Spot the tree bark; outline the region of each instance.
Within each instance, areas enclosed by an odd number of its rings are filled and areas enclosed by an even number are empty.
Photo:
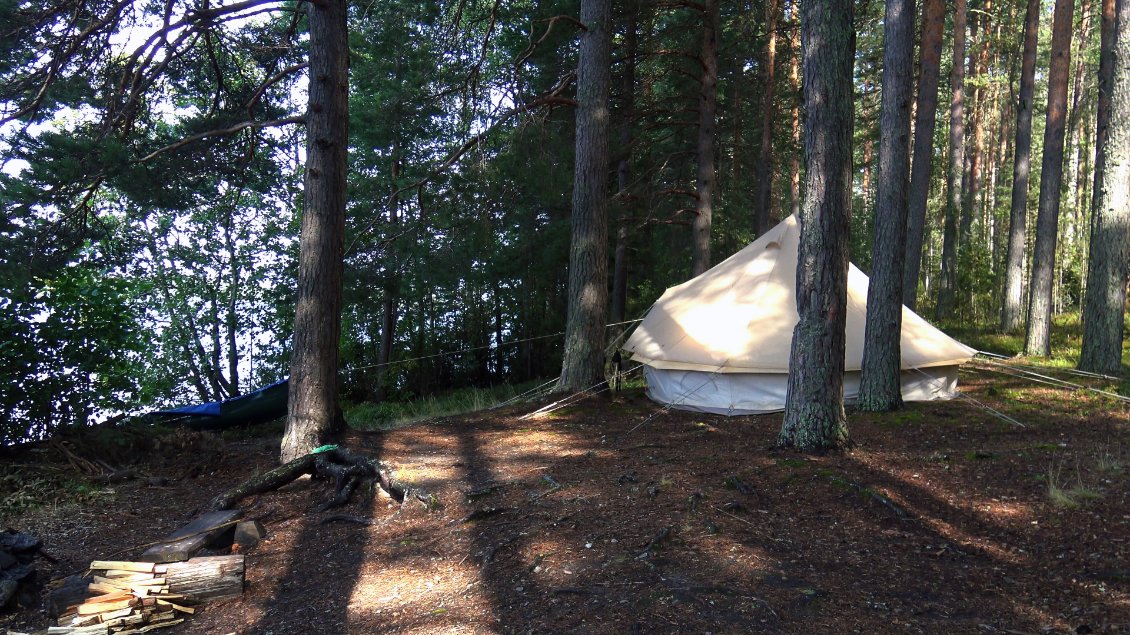
[[[701,78],[699,102],[699,121],[697,143],[697,194],[696,213],[693,225],[693,250],[692,277],[698,276],[711,267],[711,240],[713,201],[715,177],[714,145],[716,125],[717,81],[717,39],[719,15],[718,0],[705,0],[703,7],[703,36],[701,62],[703,71]]]
[[[587,29],[581,36],[580,52],[578,64],[575,157],[568,290],[569,302],[562,373],[556,391],[580,391],[590,389],[603,379],[605,322],[607,311],[607,162],[610,74],[610,0],[581,0],[580,19]]]
[[[939,320],[948,318],[952,315],[956,285],[958,222],[962,207],[962,182],[964,171],[964,96],[966,8],[966,0],[955,0],[953,44],[953,60],[951,72],[951,91],[949,149],[949,170],[946,183],[946,202],[941,269],[935,315]]]
[[[241,554],[197,557],[186,561],[167,564],[165,579],[170,593],[187,596],[193,601],[211,601],[241,596],[244,589],[245,567],[245,556]]]
[[[791,213],[799,217],[801,206],[800,184],[801,176],[800,162],[801,148],[801,140],[800,109],[802,97],[801,92],[799,68],[799,61],[801,56],[799,26],[794,32],[790,63],[790,81],[795,94],[791,111],[791,120],[790,124],[792,144],[790,153],[791,157],[790,166],[790,189]]]
[[[902,302],[912,310],[916,308],[918,281],[922,260],[926,213],[932,174],[933,142],[936,121],[943,33],[945,24],[945,0],[925,0],[923,8],[923,19],[920,66],[914,128],[913,162],[908,197],[906,250]]]
[[[1128,266],[1130,262],[1130,0],[1120,0],[1115,17],[1114,0],[1104,0],[1102,10],[1102,28],[1100,60],[1098,130],[1102,143],[1097,143],[1096,167],[1102,164],[1101,179],[1096,182],[1092,207],[1093,219],[1083,326],[1083,337],[1079,369],[1119,376],[1122,372],[1122,349]]]
[[[908,197],[910,114],[912,96],[915,0],[887,0],[884,23],[884,52],[880,114],[880,139],[877,195],[874,216],[874,239],[872,247],[872,270],[867,298],[867,313],[858,407],[866,411],[887,411],[901,407],[901,363],[902,281],[905,251]]]
[[[987,71],[989,44],[991,37],[989,15],[992,10],[992,0],[984,0],[977,22],[979,28],[974,30],[980,37],[976,55],[971,55],[969,62],[969,83],[974,86],[970,102],[970,120],[972,147],[968,157],[968,170],[966,174],[968,186],[964,188],[964,198],[959,233],[959,268],[969,268],[969,250],[973,246],[972,231],[975,210],[982,185],[985,142],[985,101],[986,91],[981,78]]]
[[[1016,105],[1016,125],[1013,179],[1005,272],[1005,278],[1000,327],[1002,332],[1010,332],[1019,328],[1024,304],[1024,286],[1023,282],[1026,245],[1027,206],[1030,166],[1032,120],[1040,4],[1039,0],[1028,0],[1024,26],[1024,40],[1018,101]]]
[[[1087,133],[1083,124],[1083,112],[1087,109],[1084,100],[1084,77],[1087,70],[1086,54],[1091,42],[1092,14],[1092,0],[1082,0],[1080,6],[1080,17],[1075,64],[1073,72],[1073,82],[1067,128],[1068,142],[1068,161],[1066,193],[1068,197],[1067,207],[1071,213],[1073,227],[1079,222],[1085,195],[1084,177],[1081,167]]]
[[[382,310],[380,340],[374,380],[373,400],[377,402],[385,401],[387,394],[387,379],[397,320],[397,299],[399,288],[399,282],[394,265],[387,268],[388,276],[383,286]],[[389,203],[389,226],[396,226],[399,222],[399,198],[397,194],[401,165],[397,152],[397,145],[394,141],[392,161],[390,171],[392,193]]]
[[[800,237],[796,278],[799,321],[793,332],[786,407],[777,445],[808,451],[821,451],[848,445],[849,439],[843,405],[843,375],[844,365],[849,222],[852,200],[852,78],[854,51],[853,4],[850,0],[801,0],[805,110],[807,114],[804,136],[806,167],[805,199],[799,219]]]
[[[775,66],[778,15],[781,8],[781,0],[766,0],[766,36],[765,55],[762,68],[763,73],[762,94],[762,116],[760,150],[757,171],[756,191],[754,203],[754,232],[759,236],[771,227],[770,206],[772,183],[772,133],[774,114],[773,105],[775,77]]]
[[[1046,117],[1037,222],[1030,287],[1025,353],[1034,356],[1048,356],[1050,352],[1050,331],[1052,315],[1052,296],[1063,168],[1068,78],[1069,74],[1074,6],[1074,0],[1056,0],[1053,18],[1047,113]]]
[[[632,216],[631,211],[634,207],[631,184],[632,174],[632,130],[635,114],[634,106],[636,57],[638,48],[637,24],[638,20],[638,3],[633,1],[629,3],[623,52],[622,98],[623,102],[620,120],[620,146],[617,164],[617,197],[621,211],[621,220],[618,226],[613,265],[613,281],[610,314],[611,323],[620,323],[626,319],[626,304],[628,269],[628,243],[630,238],[626,219]]]
[[[287,462],[316,448],[333,429],[336,409],[342,294],[343,248],[346,193],[346,161],[348,138],[348,43],[345,0],[325,0],[307,5],[310,35],[309,104],[306,116],[307,134],[307,162],[304,183],[304,208],[300,237],[294,338],[289,386],[287,425],[281,448],[281,461]]]

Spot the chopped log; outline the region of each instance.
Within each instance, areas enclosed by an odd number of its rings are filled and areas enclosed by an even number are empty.
[[[45,600],[47,615],[52,618],[58,618],[67,612],[68,607],[82,603],[89,594],[87,588],[92,579],[91,577],[75,576],[68,576],[61,586],[51,591],[47,596]]]
[[[166,579],[170,593],[189,596],[194,600],[201,601],[237,597],[243,593],[245,562],[243,554],[226,556],[197,557],[185,562],[169,564]]]
[[[167,537],[168,542],[151,547],[141,554],[139,559],[146,562],[163,563],[178,562],[187,560],[209,543],[215,540],[233,525],[241,513],[238,509],[207,512],[175,531]]]

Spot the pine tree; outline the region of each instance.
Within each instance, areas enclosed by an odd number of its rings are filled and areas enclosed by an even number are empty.
[[[808,451],[821,451],[847,445],[849,440],[843,405],[843,385],[848,258],[848,231],[851,206],[852,162],[852,74],[854,53],[853,4],[850,0],[801,0],[804,96],[807,118],[804,132],[806,167],[805,197],[800,217],[800,239],[797,269],[797,299],[799,319],[793,335],[786,407],[777,445]]]

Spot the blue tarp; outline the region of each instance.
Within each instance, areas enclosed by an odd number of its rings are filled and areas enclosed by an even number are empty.
[[[278,418],[286,414],[288,389],[288,380],[284,379],[249,393],[223,401],[205,403],[152,412],[166,424],[179,425],[197,429],[221,429],[238,425],[252,425]]]

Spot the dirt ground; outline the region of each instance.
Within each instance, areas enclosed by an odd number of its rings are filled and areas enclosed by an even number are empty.
[[[350,433],[345,445],[391,464],[400,478],[433,491],[443,506],[433,511],[417,503],[401,506],[380,492],[360,491],[345,510],[310,512],[331,493],[328,483],[307,480],[244,502],[245,517],[261,519],[269,537],[247,553],[247,590],[241,598],[212,604],[167,633],[1093,633],[1130,633],[1130,407],[1093,393],[1068,392],[982,372],[963,372],[962,387],[975,400],[912,404],[898,414],[848,414],[855,448],[845,455],[814,457],[773,449],[781,415],[728,417],[662,410],[637,390],[526,418],[538,406],[524,405],[378,433]],[[163,487],[139,480],[104,488],[84,502],[43,506],[7,516],[5,524],[41,537],[59,564],[39,563],[42,579],[81,571],[91,559],[137,555],[133,547],[156,539],[190,519],[209,498],[276,464],[278,437],[208,442],[138,464],[145,475],[170,479]],[[0,619],[0,629],[31,630],[47,624],[42,611],[26,609]],[[340,512],[374,520],[373,525],[321,521]],[[1004,421],[982,407],[997,409],[1024,426]]]

